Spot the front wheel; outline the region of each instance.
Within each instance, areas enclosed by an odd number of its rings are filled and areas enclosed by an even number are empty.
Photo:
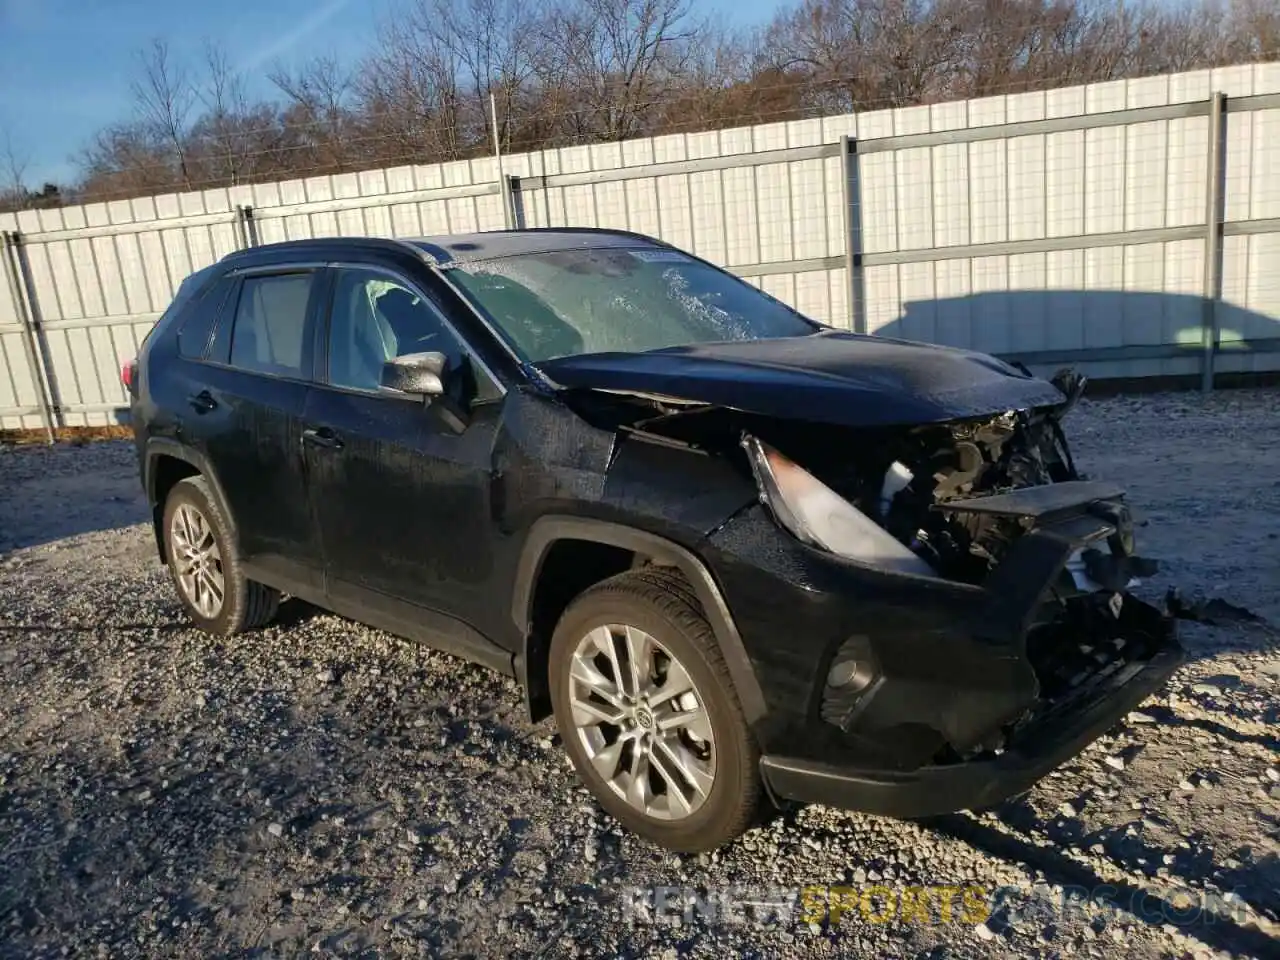
[[[586,590],[565,612],[553,635],[549,661],[552,702],[561,736],[578,773],[603,807],[632,831],[668,849],[691,853],[713,849],[736,837],[754,820],[760,797],[759,756],[723,658],[710,627],[686,581],[677,573],[654,568],[623,573]]]
[[[275,614],[280,600],[279,592],[263,584],[245,578],[233,550],[229,527],[204,477],[195,476],[184,479],[175,484],[166,498],[163,520],[166,559],[180,600],[198,628],[214,635],[229,635],[266,624]]]

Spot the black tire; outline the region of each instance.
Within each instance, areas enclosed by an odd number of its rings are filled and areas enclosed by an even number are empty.
[[[201,630],[214,635],[227,636],[264,626],[276,615],[281,595],[276,589],[245,578],[230,533],[230,525],[205,479],[199,476],[182,479],[171,488],[165,502],[162,528],[170,573],[180,601],[195,625]],[[206,519],[218,547],[224,584],[224,593],[221,608],[215,617],[206,617],[189,600],[179,580],[172,542],[172,525],[174,514],[183,503],[192,506]]]
[[[565,611],[553,635],[549,656],[549,687],[560,736],[581,779],[604,808],[631,831],[669,850],[692,853],[711,850],[731,841],[755,822],[761,799],[758,747],[747,723],[728,670],[712,630],[687,580],[676,571],[654,567],[622,573],[585,590]],[[575,648],[590,630],[606,624],[628,625],[645,631],[681,663],[695,684],[710,721],[716,755],[715,778],[703,804],[682,819],[664,820],[649,816],[617,794],[591,764],[573,721],[569,697],[569,672]]]

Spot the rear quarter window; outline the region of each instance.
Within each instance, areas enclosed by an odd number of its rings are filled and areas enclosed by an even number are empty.
[[[148,333],[147,339],[158,332],[162,332],[172,325],[198,293],[205,289],[216,272],[216,267],[209,266],[188,276],[180,283],[172,301]]]
[[[200,294],[195,300],[189,301],[178,317],[177,348],[179,355],[188,359],[199,360],[205,357],[218,320],[229,293],[235,282],[230,278],[224,278]]]

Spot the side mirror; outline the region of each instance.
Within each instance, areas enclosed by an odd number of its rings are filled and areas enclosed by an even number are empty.
[[[381,388],[406,395],[427,398],[442,396],[445,391],[445,382],[448,372],[448,361],[446,356],[438,351],[401,355],[384,363],[381,376]]]

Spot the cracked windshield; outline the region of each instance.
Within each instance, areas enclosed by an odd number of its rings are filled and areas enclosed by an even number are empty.
[[[593,249],[526,255],[450,266],[448,276],[471,297],[527,361],[536,362],[569,355],[604,352],[641,352],[700,343],[795,336],[812,332],[816,327],[790,308],[748,284],[676,251],[645,249]]]

